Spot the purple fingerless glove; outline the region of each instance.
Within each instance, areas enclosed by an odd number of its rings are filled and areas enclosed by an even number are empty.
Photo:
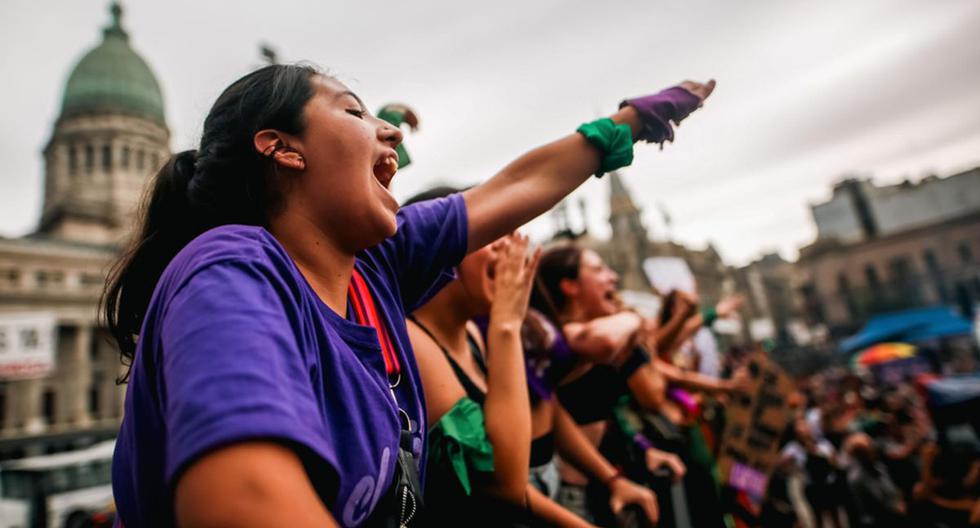
[[[699,107],[702,102],[700,98],[688,90],[679,86],[675,86],[664,90],[656,94],[627,99],[620,104],[620,108],[629,105],[636,109],[641,119],[643,127],[636,140],[662,144],[666,141],[673,141],[674,135],[671,123],[678,123]]]

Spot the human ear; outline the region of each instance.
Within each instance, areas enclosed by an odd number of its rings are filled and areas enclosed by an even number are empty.
[[[266,129],[257,132],[253,138],[253,144],[255,148],[262,156],[272,160],[278,165],[284,168],[296,171],[303,171],[306,167],[305,159],[301,152],[291,147],[287,144],[285,135],[278,131],[273,129]]]

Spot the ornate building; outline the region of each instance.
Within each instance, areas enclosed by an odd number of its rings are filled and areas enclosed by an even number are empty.
[[[0,319],[46,313],[54,320],[53,361],[40,376],[11,375],[11,370],[0,371],[0,458],[72,448],[115,435],[121,415],[124,389],[115,383],[121,368],[117,352],[97,324],[97,305],[108,268],[134,222],[134,212],[148,176],[170,155],[162,94],[157,81],[148,64],[130,47],[129,36],[121,24],[122,8],[113,3],[109,25],[102,31],[102,41],[82,57],[67,79],[60,111],[50,140],[44,150],[45,172],[44,203],[38,230],[20,239],[0,239]],[[0,331],[0,349],[6,346]]]
[[[733,287],[730,271],[714,248],[710,244],[703,250],[693,249],[671,241],[651,240],[642,218],[642,210],[637,206],[619,174],[614,172],[607,175],[610,188],[609,199],[611,236],[609,241],[595,244],[595,248],[619,275],[623,289],[646,292],[650,290],[650,284],[642,268],[644,260],[648,257],[679,257],[686,261],[696,279],[699,292],[703,302],[714,304]]]

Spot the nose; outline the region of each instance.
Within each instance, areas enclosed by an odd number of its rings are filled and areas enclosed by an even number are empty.
[[[378,119],[379,123],[378,132],[378,139],[384,143],[388,144],[391,148],[395,148],[403,142],[403,134],[400,129],[392,125],[385,121]]]

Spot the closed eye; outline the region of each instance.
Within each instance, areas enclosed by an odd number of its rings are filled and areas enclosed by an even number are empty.
[[[347,109],[346,112],[359,118],[363,119],[366,113],[364,110],[358,109]]]

